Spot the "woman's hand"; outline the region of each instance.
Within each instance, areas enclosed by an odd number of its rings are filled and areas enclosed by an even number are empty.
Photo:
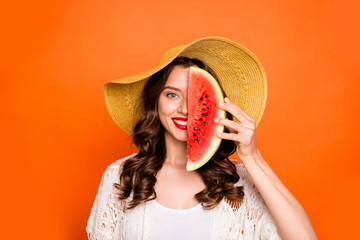
[[[214,119],[214,123],[224,125],[231,133],[219,133],[218,136],[223,139],[233,140],[237,147],[237,155],[243,162],[248,173],[273,217],[279,233],[282,239],[318,239],[307,214],[302,206],[298,201],[285,186],[262,157],[256,143],[255,131],[256,127],[255,121],[244,112],[241,108],[225,98],[225,103],[219,104],[220,108],[232,114],[240,123],[226,119]]]
[[[247,158],[251,158],[255,157],[258,152],[258,148],[256,142],[256,136],[255,132],[256,126],[255,120],[254,120],[249,116],[238,106],[232,102],[228,98],[224,98],[225,103],[219,103],[219,107],[223,110],[228,112],[233,115],[233,117],[237,119],[239,123],[228,119],[216,118],[214,120],[215,123],[223,125],[228,129],[230,133],[217,133],[217,136],[223,139],[232,140],[234,141],[237,147],[236,151],[238,156],[241,160],[245,160]]]

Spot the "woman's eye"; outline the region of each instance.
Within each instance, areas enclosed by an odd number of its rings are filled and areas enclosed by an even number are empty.
[[[175,93],[167,93],[167,95],[168,97],[173,98],[177,97],[177,94]]]

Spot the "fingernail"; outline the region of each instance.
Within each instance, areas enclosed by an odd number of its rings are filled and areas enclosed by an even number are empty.
[[[225,96],[224,100],[226,103],[230,100],[226,97]]]
[[[219,122],[219,119],[218,118],[214,118],[214,122],[217,123]]]
[[[218,105],[219,107],[223,107],[224,105],[223,101],[222,103],[221,101]]]

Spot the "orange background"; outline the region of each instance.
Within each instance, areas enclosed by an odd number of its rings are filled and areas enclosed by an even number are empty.
[[[6,3],[1,8],[0,108],[1,134],[1,181],[2,187],[1,210],[2,239],[86,239],[85,227],[103,171],[111,163],[130,154],[130,139],[109,117],[103,99],[103,85],[107,81],[145,71],[154,66],[165,51],[174,46],[188,43],[203,36],[223,36],[243,44],[259,57],[265,68],[268,78],[268,101],[262,121],[257,129],[257,141],[263,156],[289,189],[304,206],[320,239],[354,239],[358,231],[360,168],[358,149],[359,119],[359,14],[355,1],[232,1],[140,1],[120,0],[96,1],[37,0]]]

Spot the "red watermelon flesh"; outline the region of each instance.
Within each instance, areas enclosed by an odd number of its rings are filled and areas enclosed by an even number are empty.
[[[221,139],[215,135],[218,132],[223,132],[225,127],[214,123],[214,118],[225,118],[225,112],[218,107],[218,102],[224,102],[224,97],[221,89],[218,83],[214,77],[206,71],[197,67],[190,67],[188,90],[188,116],[187,129],[188,133],[187,148],[187,170],[192,171],[198,169],[210,160],[220,146]]]

